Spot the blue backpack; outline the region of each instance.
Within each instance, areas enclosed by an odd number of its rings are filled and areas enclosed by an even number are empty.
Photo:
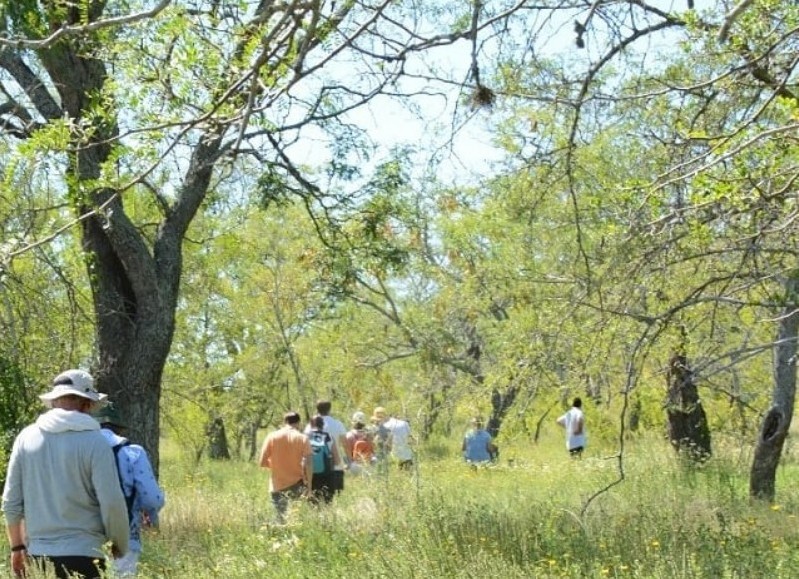
[[[310,443],[313,453],[313,474],[323,474],[332,471],[332,453],[328,443],[331,439],[327,433],[315,431],[309,434]]]

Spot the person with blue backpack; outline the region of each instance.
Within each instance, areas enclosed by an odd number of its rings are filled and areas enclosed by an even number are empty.
[[[323,415],[315,415],[310,422],[310,429],[307,433],[312,451],[313,474],[311,489],[316,501],[331,502],[336,488],[334,465],[340,464],[340,454],[335,440],[325,430],[325,423]]]
[[[333,472],[330,474],[328,488],[330,488],[333,495],[340,493],[344,490],[344,479],[345,471],[348,467],[347,457],[344,451],[346,444],[346,437],[347,429],[339,420],[330,415],[333,403],[329,400],[319,400],[316,404],[317,415],[322,417],[324,424],[323,430],[331,437],[338,451],[338,458],[333,465]],[[309,434],[312,428],[310,421],[305,430],[306,435]]]
[[[118,479],[127,503],[130,532],[129,550],[126,555],[113,561],[117,577],[132,577],[136,575],[142,548],[141,532],[143,527],[158,527],[158,514],[165,504],[165,496],[156,479],[146,450],[141,445],[131,444],[129,440],[121,435],[128,427],[112,403],[108,403],[93,414],[95,419],[100,423],[101,431],[114,452],[118,470]]]

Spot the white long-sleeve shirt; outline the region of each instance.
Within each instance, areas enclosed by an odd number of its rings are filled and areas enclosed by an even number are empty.
[[[566,432],[566,445],[568,450],[581,447],[585,447],[587,438],[584,420],[584,415],[581,409],[573,406],[569,411],[557,419],[557,423],[564,427]],[[576,432],[578,424],[582,424],[581,432]]]

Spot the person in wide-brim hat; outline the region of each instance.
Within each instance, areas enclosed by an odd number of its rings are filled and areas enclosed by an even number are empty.
[[[47,408],[53,408],[52,401],[65,396],[76,396],[84,398],[92,402],[97,407],[106,400],[107,394],[99,393],[94,387],[94,381],[92,376],[86,371],[74,369],[63,372],[54,378],[52,390],[39,396]]]
[[[8,463],[2,505],[6,526],[6,534],[11,544],[11,570],[15,576],[26,575],[26,570],[51,566],[59,570],[59,576],[79,576],[89,579],[105,577],[105,552],[110,543],[110,552],[123,557],[130,546],[130,530],[126,502],[120,487],[119,472],[100,425],[90,414],[107,398],[95,389],[93,377],[86,370],[70,369],[55,376],[50,391],[39,396],[48,409],[16,436]]]

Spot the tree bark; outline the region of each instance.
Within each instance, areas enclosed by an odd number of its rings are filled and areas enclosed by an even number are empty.
[[[487,431],[491,434],[492,438],[496,438],[498,434],[505,416],[513,404],[520,388],[515,384],[510,384],[502,394],[498,389],[494,389],[491,396],[492,412],[486,426]]]
[[[788,303],[783,310],[778,323],[778,329],[773,361],[774,383],[771,407],[764,417],[754,454],[750,475],[750,498],[773,501],[776,493],[775,478],[783,447],[792,420],[796,387],[796,371],[797,337],[799,330],[799,311],[796,297],[799,289],[799,280],[796,275],[787,281],[785,285]]]
[[[712,455],[711,442],[711,436],[705,412],[698,394],[686,356],[678,353],[672,357],[667,377],[668,385],[668,398],[667,411],[669,430],[669,439],[672,445],[678,453],[694,461],[704,461]]]
[[[107,77],[106,64],[90,55],[92,50],[82,50],[80,42],[74,40],[59,42],[36,53],[51,80],[43,82],[35,78],[19,57],[3,56],[0,65],[32,88],[27,89],[40,114],[49,119],[68,116],[77,127],[89,123],[95,130],[75,133],[69,158],[70,196],[75,211],[82,219],[82,239],[93,298],[96,327],[98,357],[93,372],[98,390],[106,393],[127,419],[131,439],[147,448],[157,473],[159,460],[161,379],[172,342],[182,266],[182,239],[207,193],[221,143],[223,128],[212,128],[197,141],[173,204],[164,209],[164,217],[153,240],[149,241],[125,213],[122,192],[93,186],[101,176],[103,164],[111,159],[119,131],[113,110],[100,120],[91,116],[92,99],[103,91]],[[55,100],[42,93],[41,86],[55,86],[63,110],[54,106]]]
[[[214,417],[207,426],[207,432],[209,443],[209,458],[219,460],[230,460],[230,455],[224,420],[220,417]]]

